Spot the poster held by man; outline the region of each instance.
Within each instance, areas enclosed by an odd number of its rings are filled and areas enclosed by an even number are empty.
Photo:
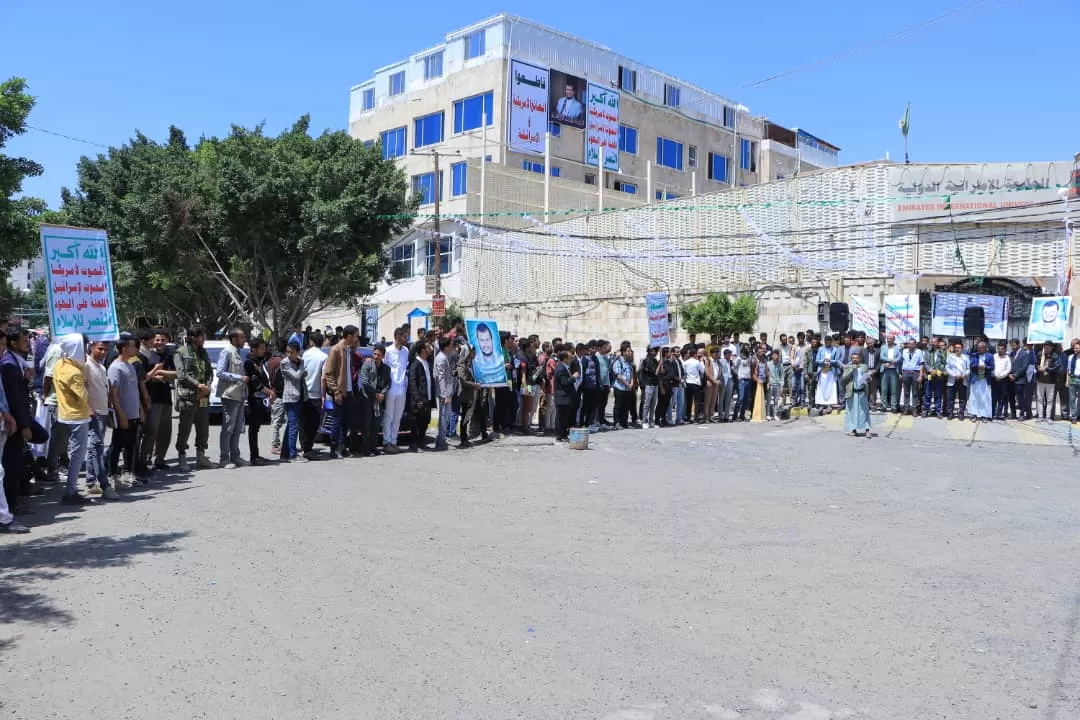
[[[58,337],[72,333],[82,334],[92,342],[119,339],[118,316],[116,309],[107,234],[104,230],[50,225],[40,225],[42,254],[46,267],[46,281],[52,337]]]
[[[476,382],[482,386],[491,387],[505,387],[507,379],[497,322],[490,319],[469,319],[465,321],[468,341],[476,353],[473,365],[473,369]]]
[[[1031,312],[1027,337],[1028,341],[1034,343],[1048,342],[1059,343],[1065,343],[1071,299],[1067,297],[1037,297],[1032,300]]]

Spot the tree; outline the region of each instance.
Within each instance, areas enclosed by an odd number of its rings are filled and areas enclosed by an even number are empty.
[[[685,306],[682,310],[684,329],[691,333],[715,335],[718,341],[734,333],[748,333],[753,331],[758,318],[757,302],[752,295],[742,295],[734,299],[729,295],[721,293],[710,293],[702,300]]]
[[[164,292],[163,302],[189,315],[210,315],[204,301],[233,317],[280,334],[328,305],[354,305],[385,272],[384,244],[406,227],[400,218],[414,208],[406,198],[407,183],[405,173],[373,147],[366,147],[343,132],[325,132],[316,139],[308,135],[309,121],[305,115],[289,130],[274,138],[265,135],[261,126],[251,130],[235,126],[226,138],[204,138],[191,150],[179,129],[171,128],[169,144],[160,145],[139,134],[129,145],[80,164],[78,192],[65,192],[65,205],[86,224],[105,228],[110,234],[118,292],[123,289],[126,303],[152,307],[157,293]],[[147,287],[154,292],[139,294],[139,287]]]
[[[34,257],[40,247],[37,229],[37,216],[46,210],[46,204],[37,198],[15,197],[21,191],[24,178],[42,175],[43,166],[26,158],[10,157],[0,153],[0,272],[6,273],[20,261]],[[35,103],[35,98],[26,92],[27,85],[24,79],[16,77],[0,83],[0,151],[11,138],[25,132],[27,119]]]

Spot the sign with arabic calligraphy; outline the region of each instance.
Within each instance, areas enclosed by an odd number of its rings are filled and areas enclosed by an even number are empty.
[[[879,340],[879,307],[876,301],[870,298],[849,297],[852,314],[851,329],[857,332],[862,332],[868,337]]]
[[[902,343],[911,340],[918,340],[919,326],[919,296],[915,294],[907,295],[898,294],[884,296],[884,307],[886,327],[886,338],[892,337]]]
[[[597,166],[599,157],[603,156],[605,170],[619,172],[619,155],[618,138],[620,93],[616,90],[589,82],[586,108],[588,119],[585,141],[584,162],[588,165]]]
[[[668,343],[670,331],[669,322],[668,293],[649,293],[645,295],[648,326],[650,338],[648,347],[662,346]]]
[[[102,230],[40,225],[43,258],[47,269],[46,280],[48,294],[50,321],[53,337],[71,333],[81,333],[92,341],[109,341],[118,339],[119,333],[112,278],[107,234]]]
[[[541,154],[544,152],[544,147],[548,113],[548,92],[549,70],[544,68],[517,60],[511,60],[511,65],[509,82],[508,145],[511,150]]]
[[[550,74],[548,106],[550,110],[549,120],[581,129],[586,128],[586,88],[587,84],[584,79],[551,69]]]

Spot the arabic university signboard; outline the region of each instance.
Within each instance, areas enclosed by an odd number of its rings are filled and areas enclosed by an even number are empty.
[[[1071,164],[1064,162],[1008,163],[965,165],[893,165],[888,168],[888,190],[893,222],[913,221],[949,223],[951,219],[958,222],[1021,221],[1063,221],[1063,205],[1059,203],[1049,207],[1038,207],[1042,203],[1058,202],[1057,187],[1068,184]]]
[[[864,333],[868,337],[879,340],[879,306],[873,299],[854,297],[850,298],[852,314],[851,330]]]
[[[549,69],[512,59],[509,78],[508,147],[515,151],[542,154],[544,150],[544,141],[548,118],[548,91]]]
[[[618,138],[620,93],[616,90],[589,82],[586,107],[587,117],[587,127],[585,138],[584,164],[598,166],[598,158],[603,156],[605,170],[619,172],[619,155]]]
[[[938,292],[933,295],[932,322],[931,332],[936,335],[948,336],[964,336],[964,313],[966,307],[977,306],[984,308],[984,334],[990,339],[1005,339],[1007,335],[1008,316],[1007,311],[1007,298],[1001,296],[962,294]]]
[[[918,340],[919,322],[919,297],[916,293],[907,295],[888,295],[884,296],[886,339],[892,337],[901,343],[911,340]]]
[[[669,342],[669,328],[668,293],[648,293],[645,297],[649,334],[649,347],[663,346]]]
[[[54,338],[71,333],[81,333],[92,341],[110,341],[118,339],[119,333],[112,278],[107,234],[102,230],[43,225],[40,229],[43,258],[46,265],[46,279],[51,329]]]

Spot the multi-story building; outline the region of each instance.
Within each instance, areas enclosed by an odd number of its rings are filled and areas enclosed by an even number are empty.
[[[469,215],[476,221],[515,226],[524,211],[553,220],[605,208],[628,207],[751,185],[795,172],[782,165],[792,154],[804,170],[837,165],[835,148],[805,133],[788,131],[791,141],[773,125],[736,102],[642,64],[608,48],[505,13],[447,34],[442,42],[375,71],[373,77],[351,89],[350,134],[357,139],[380,144],[384,156],[399,160],[421,202],[420,215],[430,215],[438,192],[441,215]],[[424,278],[435,271],[434,224],[428,223],[398,240],[390,249],[392,279],[366,302],[378,307],[382,329],[404,322],[411,309],[419,316],[430,306],[431,283]],[[438,226],[445,235],[441,245],[441,289],[451,302],[460,297],[460,250],[452,236],[464,232],[462,224],[444,220]],[[795,137],[831,149],[832,153],[801,151]],[[435,151],[439,156],[439,177],[434,176]]]

